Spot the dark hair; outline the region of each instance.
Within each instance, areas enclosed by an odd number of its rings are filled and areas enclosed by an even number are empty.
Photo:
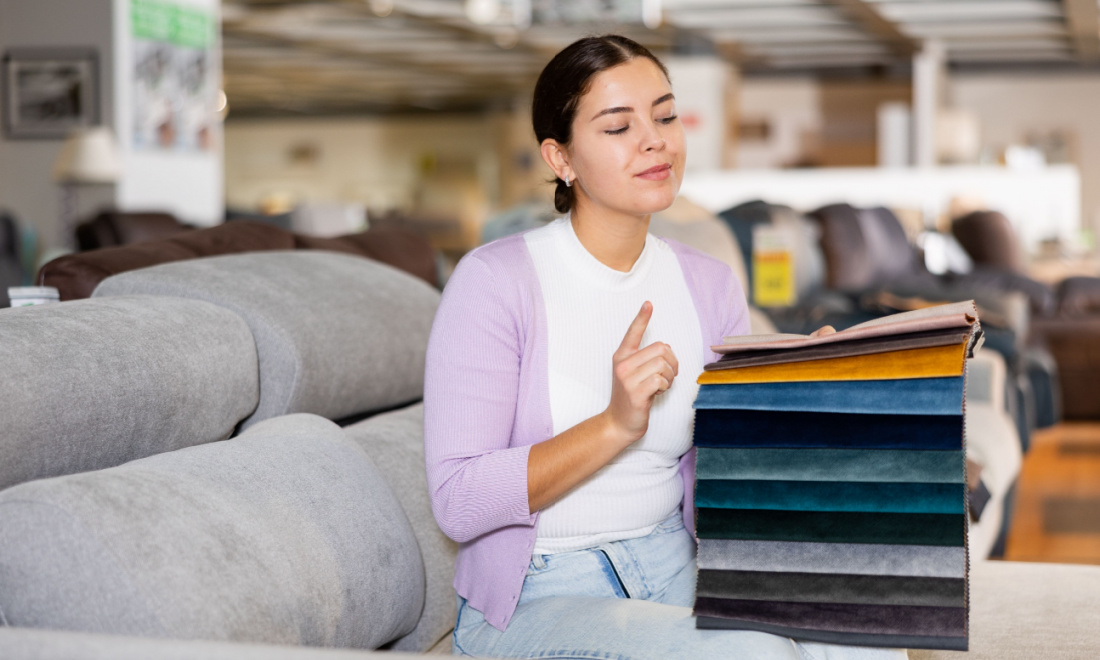
[[[570,141],[572,125],[580,100],[589,89],[591,80],[596,74],[628,62],[637,57],[645,57],[655,63],[668,79],[668,70],[647,48],[628,38],[617,34],[583,38],[571,44],[554,56],[541,73],[535,87],[532,108],[532,119],[535,135],[539,145],[549,137],[566,146]],[[574,192],[560,179],[556,179],[555,207],[558,212],[564,213],[572,209],[575,199]]]

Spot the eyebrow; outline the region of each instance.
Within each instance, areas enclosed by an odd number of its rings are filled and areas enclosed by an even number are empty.
[[[605,115],[610,114],[629,112],[633,112],[634,108],[621,106],[619,107],[613,107],[602,110],[592,117],[591,121]],[[673,93],[669,93],[658,98],[652,103],[652,107],[655,107],[674,98]]]

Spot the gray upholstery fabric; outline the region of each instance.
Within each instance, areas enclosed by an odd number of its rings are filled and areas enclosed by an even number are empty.
[[[313,415],[294,415],[266,421],[237,438],[151,457],[106,470],[26,483],[0,493],[0,619],[9,625],[142,636],[363,648],[375,648],[411,631],[423,607],[423,566],[412,531],[398,501],[370,459],[333,423]]]
[[[0,627],[0,658],[7,660],[284,660],[407,660],[420,656],[370,651],[311,648],[262,644],[154,639],[57,631]]]
[[[970,578],[970,644],[968,653],[920,650],[909,650],[910,660],[987,660],[1056,658],[1060,660],[1083,660],[1096,658],[1100,643],[1100,567],[993,561],[977,561],[972,563]]]
[[[424,610],[417,626],[413,631],[393,644],[392,649],[403,651],[426,652],[451,632],[457,614],[453,581],[457,544],[443,534],[436,524],[432,511],[426,478],[423,444],[423,406],[418,404],[401,410],[376,416],[349,427],[344,430],[373,460],[394,491],[412,525],[424,562],[426,578],[426,593]]]
[[[258,401],[257,355],[253,338],[242,319],[224,309],[199,301],[143,296],[133,296],[0,310],[0,362],[4,374],[0,381],[0,489],[33,479],[115,466],[137,458],[229,437],[237,424],[254,410]]]
[[[285,413],[308,412],[335,419],[415,401],[422,396],[426,343],[440,294],[421,280],[396,269],[364,258],[321,251],[300,250],[291,252],[272,251],[230,255],[170,263],[111,276],[97,287],[94,296],[146,293],[203,299],[233,310],[246,320],[256,339],[260,368],[260,401],[255,413],[241,428]]]

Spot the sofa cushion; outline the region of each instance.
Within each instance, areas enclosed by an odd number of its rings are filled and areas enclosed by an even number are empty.
[[[394,494],[370,459],[333,423],[310,414],[271,419],[235,439],[154,456],[106,470],[26,483],[0,494],[0,616],[8,625],[145,636],[363,648],[374,648],[411,631],[423,606],[423,567],[413,533]]]
[[[229,311],[201,301],[145,296],[129,296],[0,310],[0,360],[5,374],[0,380],[0,417],[3,421],[3,441],[0,445],[0,489],[28,480],[114,466],[137,458],[229,437],[239,422],[254,411],[259,397],[256,345],[244,320]]]
[[[1100,567],[993,561],[972,561],[970,577],[969,653],[963,654],[947,651],[909,650],[910,660],[997,660],[1009,658],[1056,658],[1060,660],[1082,660],[1096,658],[1100,637]]]
[[[89,298],[98,284],[111,275],[164,263],[209,256],[261,250],[282,250],[295,248],[293,235],[272,225],[251,221],[240,221],[198,230],[185,232],[165,239],[101,249],[63,256],[49,262],[42,267],[37,276],[38,283],[58,288],[61,301]]]
[[[390,265],[421,278],[433,286],[438,286],[440,281],[436,258],[436,252],[429,241],[424,237],[411,231],[395,227],[383,227],[348,235],[329,238],[299,235],[295,235],[295,246],[300,249],[316,249],[347,253],[365,257]]]
[[[0,658],[7,660],[283,660],[414,660],[422,657],[411,654],[401,654],[377,651],[317,648],[267,644],[159,639],[0,626]],[[449,644],[445,654],[450,655]]]
[[[426,590],[424,610],[415,630],[391,645],[395,651],[426,652],[448,634],[454,626],[457,613],[453,584],[457,544],[442,533],[433,516],[426,477],[423,441],[423,406],[418,404],[401,410],[376,416],[345,428],[346,432],[375,462],[395,493],[412,525],[425,566]]]
[[[422,396],[426,343],[440,294],[425,282],[389,266],[358,257],[322,251],[275,251],[222,256],[167,264],[117,275],[104,281],[93,294],[97,297],[138,293],[197,298],[231,309],[245,319],[254,334],[259,354],[260,399],[255,413],[241,427],[287,413],[309,412],[335,420],[413,402]]]

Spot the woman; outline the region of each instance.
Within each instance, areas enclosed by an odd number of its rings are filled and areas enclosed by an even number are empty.
[[[683,135],[666,69],[646,48],[619,35],[581,39],[558,54],[541,74],[534,94],[533,123],[543,158],[557,175],[555,206],[564,216],[546,227],[496,241],[472,252],[460,262],[444,293],[429,343],[425,391],[426,459],[434,513],[443,531],[461,544],[454,578],[460,606],[454,637],[455,653],[482,656],[581,658],[760,657],[904,657],[904,652],[805,644],[762,633],[696,630],[691,615],[695,579],[692,498],[694,455],[691,446],[695,376],[714,355],[706,348],[724,336],[748,333],[747,306],[741,289],[727,265],[693,250],[647,234],[650,214],[670,207],[678,191],[685,162]]]

